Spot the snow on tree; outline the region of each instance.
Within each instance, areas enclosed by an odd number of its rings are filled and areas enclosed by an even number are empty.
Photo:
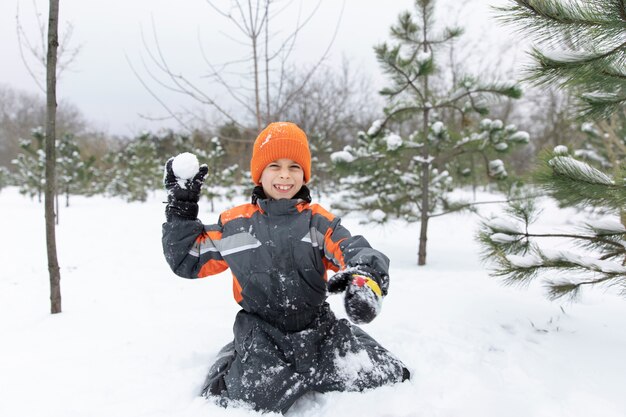
[[[368,212],[372,219],[386,220],[392,217],[421,222],[418,256],[418,265],[425,265],[428,219],[467,206],[449,199],[448,194],[452,187],[453,176],[461,172],[468,172],[469,167],[461,167],[463,158],[475,154],[481,155],[486,165],[485,170],[492,178],[506,178],[506,171],[496,155],[506,152],[514,145],[528,142],[528,135],[511,125],[505,126],[502,121],[485,119],[473,128],[468,124],[464,129],[450,131],[439,114],[448,111],[460,115],[462,120],[471,120],[471,115],[487,115],[488,98],[497,97],[519,98],[522,91],[512,82],[486,83],[472,76],[459,77],[455,85],[448,88],[433,85],[437,77],[443,78],[443,69],[437,65],[438,53],[448,53],[445,46],[462,34],[461,28],[448,28],[435,33],[433,15],[435,4],[434,0],[417,0],[415,14],[407,12],[401,14],[390,32],[395,44],[383,43],[375,48],[377,59],[390,80],[390,85],[380,92],[389,99],[384,117],[374,123],[368,131],[359,133],[356,144],[334,154],[333,159],[346,175],[341,181],[346,191],[345,199],[337,208],[345,210],[362,210]],[[403,122],[419,126],[416,131],[403,136],[391,126]]]
[[[62,136],[61,140],[57,143],[57,182],[58,192],[64,193],[66,198],[66,207],[69,206],[69,198],[70,194],[92,194],[93,190],[90,189],[91,183],[95,175],[94,165],[95,161],[94,157],[84,159],[73,135],[66,134]]]
[[[537,184],[557,200],[561,206],[591,209],[602,217],[588,219],[570,232],[556,231],[537,231],[530,226],[536,221],[539,214],[534,200],[512,203],[507,210],[510,216],[484,220],[479,235],[484,251],[484,258],[496,264],[493,275],[504,277],[507,284],[525,284],[540,275],[548,289],[548,296],[553,299],[565,296],[575,298],[583,286],[605,284],[617,287],[622,294],[626,296],[626,228],[616,215],[626,206],[626,172],[623,168],[618,176],[612,177],[569,154],[564,146],[558,146],[548,157],[543,169],[536,174]],[[555,241],[567,241],[565,249],[555,249]]]
[[[22,150],[12,162],[16,167],[17,171],[13,176],[14,182],[18,185],[20,193],[32,197],[37,196],[39,201],[41,201],[45,183],[45,156],[44,145],[45,135],[42,128],[33,129],[31,139],[21,139],[18,144]]]
[[[106,193],[113,196],[120,196],[129,201],[146,201],[148,192],[161,187],[163,163],[157,154],[156,138],[148,133],[144,133],[137,138],[130,141],[121,150],[112,152],[105,157],[108,167],[101,177],[109,181],[105,186]]]
[[[557,146],[548,156],[536,174],[536,183],[557,201],[561,207],[574,207],[591,211],[587,220],[577,225],[569,232],[540,233],[530,232],[529,227],[536,215],[533,201],[511,205],[508,209],[512,217],[520,222],[517,229],[503,230],[491,221],[485,221],[479,234],[487,258],[496,261],[494,275],[504,277],[508,283],[527,282],[539,275],[545,277],[551,299],[565,296],[576,297],[585,285],[609,284],[617,286],[622,294],[626,295],[626,157],[624,111],[626,94],[623,69],[626,47],[622,40],[625,34],[626,8],[621,0],[592,0],[585,2],[569,2],[554,0],[539,2],[515,0],[513,6],[500,9],[505,20],[519,25],[524,34],[538,36],[540,41],[556,49],[565,50],[558,57],[533,49],[537,65],[531,71],[531,78],[541,84],[556,84],[577,93],[585,105],[580,111],[580,116],[594,122],[583,123],[582,130],[590,137],[587,146],[571,155],[565,146]],[[571,249],[555,251],[549,241],[555,238],[567,239]],[[604,217],[599,224],[595,218],[599,212]]]
[[[202,163],[207,164],[209,170],[204,182],[205,191],[201,194],[208,197],[211,207],[212,212],[214,209],[214,199],[220,197],[229,198],[233,198],[233,187],[235,186],[239,168],[237,164],[225,166],[223,162],[225,155],[225,151],[218,137],[213,137],[206,141],[202,142],[190,151],[196,155]]]
[[[583,1],[555,0],[534,1],[530,0],[511,0],[509,7],[498,7],[502,20],[516,26],[523,35],[533,38],[543,45],[543,49],[533,48],[531,53],[535,64],[530,70],[530,79],[539,85],[557,85],[575,91],[583,105],[581,116],[594,118],[605,117],[623,108],[626,97],[626,73],[624,69],[624,60],[626,56],[626,45],[623,40],[626,35],[626,7],[622,0],[587,0]]]
[[[11,184],[11,176],[9,171],[6,167],[0,166],[0,190],[5,187]]]

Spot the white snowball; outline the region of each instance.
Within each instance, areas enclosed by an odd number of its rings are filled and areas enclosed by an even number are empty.
[[[178,178],[183,179],[192,179],[199,170],[199,162],[197,158],[193,153],[185,152],[180,154],[175,157],[172,163],[172,168],[174,173]]]

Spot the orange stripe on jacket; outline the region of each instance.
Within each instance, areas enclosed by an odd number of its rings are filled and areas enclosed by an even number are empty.
[[[332,271],[336,272],[340,269],[332,263],[332,262],[325,258],[323,260],[323,264],[325,268],[326,271],[323,278],[324,278],[325,281],[328,281],[328,270],[332,270]]]
[[[261,210],[258,206],[250,204],[245,204],[240,206],[227,210],[220,214],[220,218],[222,225],[224,225],[229,222],[235,219],[240,218],[249,218],[253,216],[257,212]]]
[[[319,205],[317,204],[313,204],[308,207],[312,212],[314,215],[317,214],[322,216],[328,220],[330,222],[332,222],[335,218],[335,216],[329,212]]]
[[[333,242],[330,236],[333,231],[330,227],[325,234],[325,250],[330,253],[337,262],[339,262],[339,268],[344,269],[346,267],[343,254],[339,246],[342,241],[346,239],[346,238],[341,239],[337,242]]]
[[[203,231],[196,239],[197,244],[198,243],[204,243],[207,239],[211,239],[213,241],[217,240],[221,240],[222,236],[222,232],[218,231]]]
[[[241,293],[242,292],[242,288],[240,284],[235,275],[233,275],[233,295],[235,299],[236,302],[239,303],[243,300],[243,297]]]
[[[198,278],[202,278],[210,275],[214,275],[224,271],[229,268],[227,264],[224,260],[217,260],[211,259],[203,265],[198,273]]]

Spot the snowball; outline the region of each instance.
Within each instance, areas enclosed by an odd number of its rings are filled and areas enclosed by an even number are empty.
[[[555,155],[567,155],[569,151],[568,150],[567,146],[561,145],[559,145],[555,147],[553,151]]]
[[[177,177],[180,179],[192,179],[199,170],[199,162],[197,158],[193,153],[185,152],[180,154],[175,157],[172,163],[172,168],[175,175]]]

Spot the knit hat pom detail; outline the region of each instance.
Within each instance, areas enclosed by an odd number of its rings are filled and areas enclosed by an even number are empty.
[[[311,156],[306,135],[296,124],[289,122],[275,122],[270,124],[259,134],[254,143],[253,151],[250,166],[251,176],[254,183],[259,185],[263,170],[272,162],[284,158],[293,160],[301,166],[304,172],[304,182],[306,183],[310,180],[311,166]]]

